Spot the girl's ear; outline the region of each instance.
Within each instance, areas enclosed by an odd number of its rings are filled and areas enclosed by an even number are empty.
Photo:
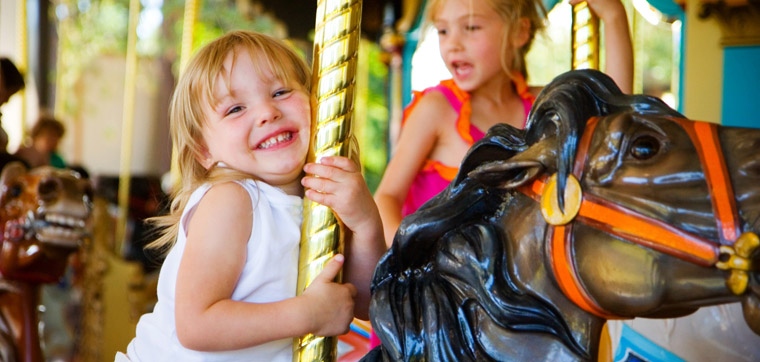
[[[529,19],[525,17],[521,17],[514,25],[513,35],[514,47],[517,49],[521,48],[529,41],[531,33],[531,24]]]
[[[208,170],[212,168],[215,163],[208,149],[205,145],[202,145],[199,154],[196,155],[196,159],[204,168]]]

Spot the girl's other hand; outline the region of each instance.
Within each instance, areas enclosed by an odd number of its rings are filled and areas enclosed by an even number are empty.
[[[308,189],[305,194],[310,200],[332,208],[347,228],[355,232],[365,226],[377,223],[380,219],[377,207],[362,175],[360,168],[356,163],[345,157],[332,156],[323,158],[320,163],[310,163],[305,165],[304,169],[307,174],[301,181],[302,185]]]
[[[601,19],[606,22],[613,21],[619,16],[625,16],[625,9],[620,0],[569,0],[569,4],[573,6],[586,1],[595,14]]]
[[[333,281],[343,266],[344,256],[339,253],[327,263],[322,271],[312,282],[302,295],[307,302],[306,306],[308,313],[307,317],[312,320],[312,333],[318,336],[333,336],[348,333],[354,314],[354,298],[358,291],[351,283],[340,284]]]

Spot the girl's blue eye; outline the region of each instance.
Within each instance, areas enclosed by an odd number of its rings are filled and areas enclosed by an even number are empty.
[[[228,115],[242,111],[242,107],[238,106],[233,106],[235,107],[231,107],[225,114],[226,115]]]
[[[286,95],[293,91],[291,90],[293,89],[280,89],[282,90],[278,90],[273,93],[273,97],[278,97]]]

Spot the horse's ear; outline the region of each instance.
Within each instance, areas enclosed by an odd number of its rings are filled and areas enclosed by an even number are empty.
[[[0,185],[7,185],[11,181],[26,173],[26,167],[22,163],[18,162],[11,162],[2,168],[2,173],[0,173]]]
[[[497,160],[484,163],[468,173],[468,176],[481,182],[489,186],[505,189],[512,189],[522,185],[532,180],[537,176],[542,174],[548,167],[544,165],[554,165],[556,162],[557,150],[556,143],[557,137],[547,137],[520,153],[506,160]]]
[[[26,173],[27,171],[26,167],[20,162],[13,162],[9,163],[2,168],[2,172],[0,174],[0,201],[5,204],[8,193],[14,181]]]

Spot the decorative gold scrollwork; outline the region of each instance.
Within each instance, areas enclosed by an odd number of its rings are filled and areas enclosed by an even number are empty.
[[[723,270],[730,270],[730,274],[726,282],[730,290],[736,295],[741,295],[746,291],[749,281],[749,276],[748,272],[756,268],[753,264],[751,257],[752,253],[760,246],[760,239],[754,232],[744,232],[737,240],[732,247],[724,245],[720,247],[720,261],[716,263],[716,267]]]

